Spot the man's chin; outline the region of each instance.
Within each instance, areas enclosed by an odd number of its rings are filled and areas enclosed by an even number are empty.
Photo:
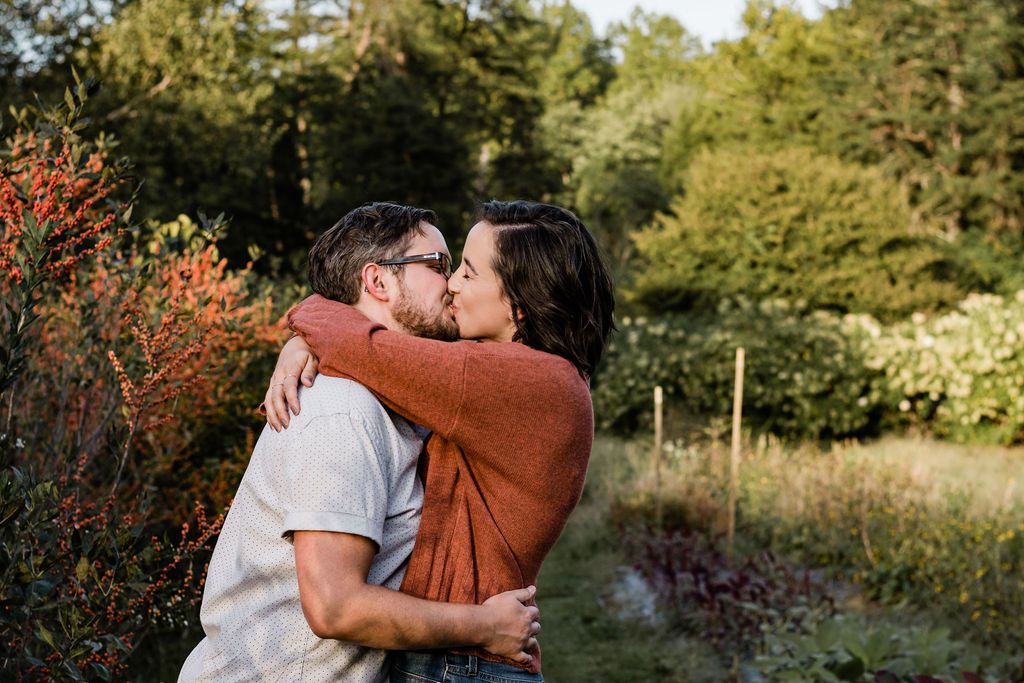
[[[449,324],[445,319],[441,319],[432,324],[421,322],[409,329],[409,333],[417,336],[447,342],[460,340],[459,329],[453,324]]]
[[[393,310],[392,315],[396,322],[410,335],[444,341],[455,341],[459,339],[459,332],[458,327],[447,311],[439,313],[435,310],[432,314],[422,309],[417,308],[408,297],[402,296]]]

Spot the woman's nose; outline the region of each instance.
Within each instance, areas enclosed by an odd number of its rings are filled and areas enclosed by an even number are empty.
[[[448,292],[453,294],[458,292],[461,286],[458,279],[457,275],[459,271],[455,271],[448,280],[447,285]]]

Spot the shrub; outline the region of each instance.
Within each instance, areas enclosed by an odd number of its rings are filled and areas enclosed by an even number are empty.
[[[685,178],[685,194],[672,202],[669,212],[658,215],[654,223],[634,236],[642,266],[630,293],[632,298],[655,313],[711,308],[722,299],[741,295],[756,301],[782,299],[806,301],[809,307],[870,314],[889,321],[916,311],[942,309],[955,303],[966,293],[957,282],[949,247],[929,236],[922,226],[916,226],[896,187],[876,169],[868,169],[797,147],[753,155],[748,150],[704,152],[695,159]]]
[[[1024,293],[1012,296],[970,295],[953,311],[931,318],[920,313],[888,326],[867,315],[841,317],[797,303],[765,302],[756,305],[740,300],[720,303],[714,314],[671,315],[656,319],[624,319],[594,379],[592,393],[598,428],[623,433],[650,427],[653,387],[663,386],[669,405],[701,418],[727,416],[732,409],[735,347],[746,348],[743,406],[745,425],[787,437],[845,437],[876,433],[883,429],[920,429],[957,442],[1008,445],[1024,438]]]
[[[807,619],[796,632],[780,630],[766,634],[763,651],[753,662],[752,668],[772,680],[861,681],[895,682],[900,681],[940,681],[935,676],[944,676],[945,680],[984,681],[980,676],[963,672],[981,672],[993,675],[1008,670],[1012,665],[1006,657],[983,658],[979,650],[968,643],[950,638],[951,632],[946,628],[911,627],[872,623],[845,615],[838,615],[818,623]]]
[[[649,427],[653,386],[662,385],[669,400],[695,415],[729,415],[733,401],[736,347],[743,346],[746,351],[743,405],[745,422],[757,428],[783,434],[818,438],[860,433],[873,429],[878,398],[873,393],[872,380],[877,371],[867,367],[862,356],[862,326],[846,324],[839,316],[780,301],[753,303],[737,301],[721,303],[713,316],[684,315],[668,316],[654,321],[624,319],[594,380],[592,393],[598,428],[622,432]]]
[[[28,114],[0,154],[0,214],[4,221],[0,252],[0,297],[0,406],[0,603],[1,677],[22,680],[123,680],[133,651],[148,633],[161,630],[179,633],[193,620],[204,573],[203,562],[223,517],[208,519],[201,501],[216,510],[223,509],[236,478],[226,472],[221,485],[207,486],[200,477],[181,487],[182,471],[201,473],[209,458],[221,466],[228,451],[205,450],[193,441],[213,412],[211,429],[234,429],[234,406],[245,404],[250,414],[257,401],[243,384],[245,364],[272,355],[271,340],[276,342],[269,301],[252,297],[250,274],[228,272],[213,246],[186,242],[173,254],[168,234],[151,242],[128,242],[130,205],[122,201],[124,166],[111,160],[108,141],[82,139],[81,105],[89,93],[89,82],[78,83],[59,108],[36,110],[37,126],[28,129]],[[200,391],[211,372],[224,372],[209,392]],[[208,414],[189,417],[189,407]]]
[[[1007,444],[1019,441],[1024,435],[1024,297],[1023,291],[1012,297],[973,295],[961,302],[957,310],[932,319],[919,316],[890,328],[876,328],[873,336],[866,339],[864,349],[867,366],[878,371],[877,391],[897,425],[920,424],[956,441]]]

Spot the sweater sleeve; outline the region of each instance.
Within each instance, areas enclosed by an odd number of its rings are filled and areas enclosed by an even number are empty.
[[[558,405],[564,388],[580,382],[573,366],[562,359],[513,343],[444,342],[401,334],[372,321],[350,306],[314,295],[294,307],[288,314],[289,327],[305,339],[320,360],[320,371],[330,375],[348,377],[367,387],[386,405],[407,418],[472,451],[500,430],[521,427],[543,404]]]
[[[289,327],[305,339],[320,360],[319,370],[325,374],[350,378],[366,386],[387,406],[416,423],[448,438],[454,431],[464,399],[465,380],[464,373],[467,348],[476,345],[470,342],[445,342],[415,337],[390,330],[371,320],[351,306],[314,295],[294,307],[288,314]]]

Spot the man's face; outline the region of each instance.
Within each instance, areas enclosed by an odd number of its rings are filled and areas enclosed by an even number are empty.
[[[396,279],[398,284],[398,294],[391,311],[392,316],[405,332],[412,335],[448,341],[459,339],[458,329],[448,309],[451,298],[447,290],[447,279],[436,261],[404,264],[401,273]],[[445,240],[438,229],[432,225],[425,223],[420,225],[425,235],[416,234],[403,255],[416,255],[436,252],[449,253]]]

